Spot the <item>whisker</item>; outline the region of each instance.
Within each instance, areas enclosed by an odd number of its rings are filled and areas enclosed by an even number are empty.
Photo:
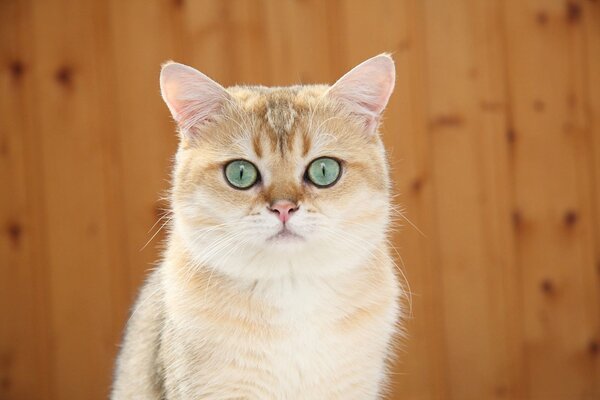
[[[172,221],[173,217],[174,216],[170,216],[150,238],[139,250],[140,252],[144,250],[152,241],[165,226]]]

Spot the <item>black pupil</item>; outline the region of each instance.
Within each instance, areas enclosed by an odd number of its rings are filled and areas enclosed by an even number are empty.
[[[326,174],[325,173],[326,168],[325,170],[325,164],[323,163],[322,162],[321,167],[323,176],[324,178]]]
[[[244,166],[242,165],[240,165],[239,179],[242,180],[244,172]]]

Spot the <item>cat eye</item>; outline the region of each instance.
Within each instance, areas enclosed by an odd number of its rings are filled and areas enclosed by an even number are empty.
[[[228,163],[225,167],[225,176],[230,185],[237,189],[245,190],[249,188],[255,184],[259,177],[258,169],[250,162],[245,160],[235,160]]]
[[[341,167],[339,161],[328,157],[321,157],[311,162],[306,172],[306,178],[316,186],[320,188],[326,188],[335,184],[341,175]]]

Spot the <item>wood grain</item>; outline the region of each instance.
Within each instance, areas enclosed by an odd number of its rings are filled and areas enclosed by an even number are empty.
[[[590,342],[595,340],[598,309],[590,305],[591,293],[597,293],[597,280],[587,280],[594,268],[593,217],[590,179],[591,167],[586,161],[589,147],[582,106],[584,75],[582,8],[579,2],[560,2],[528,1],[508,4],[506,13],[513,16],[507,19],[508,40],[511,44],[508,65],[515,144],[512,161],[515,173],[514,198],[518,221],[515,232],[518,263],[521,272],[523,349],[526,362],[524,375],[527,392],[532,398],[583,398],[598,394],[593,387],[596,378],[592,365],[598,361],[596,355],[589,352]]]
[[[147,272],[159,258],[169,171],[177,140],[171,120],[158,92],[159,64],[170,59],[191,64],[227,86],[240,83],[274,85],[332,82],[360,61],[383,51],[391,52],[396,60],[398,82],[383,124],[395,186],[398,230],[393,235],[398,264],[409,281],[413,299],[392,373],[389,399],[446,399],[583,400],[600,399],[600,2],[591,0],[373,0],[281,0],[129,0],[0,0],[0,387],[0,399],[101,399],[107,397],[117,345],[132,301]]]

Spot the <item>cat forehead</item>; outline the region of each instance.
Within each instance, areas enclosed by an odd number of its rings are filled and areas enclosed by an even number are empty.
[[[255,129],[254,135],[259,135],[271,142],[274,151],[277,147],[282,152],[291,148],[293,143],[300,138],[296,138],[299,128],[306,134],[303,128],[318,106],[326,106],[325,93],[329,87],[325,85],[310,85],[308,86],[272,87],[255,86],[251,87],[236,87],[227,89],[245,113],[251,116],[255,122],[254,127],[259,129]],[[304,142],[304,147],[308,144]]]
[[[276,87],[253,86],[237,87],[228,88],[228,90],[239,102],[244,110],[265,121],[269,127],[279,134],[289,133],[297,118],[300,118],[316,107],[319,103],[323,103],[323,98],[328,86],[324,85],[308,85],[304,86]]]

